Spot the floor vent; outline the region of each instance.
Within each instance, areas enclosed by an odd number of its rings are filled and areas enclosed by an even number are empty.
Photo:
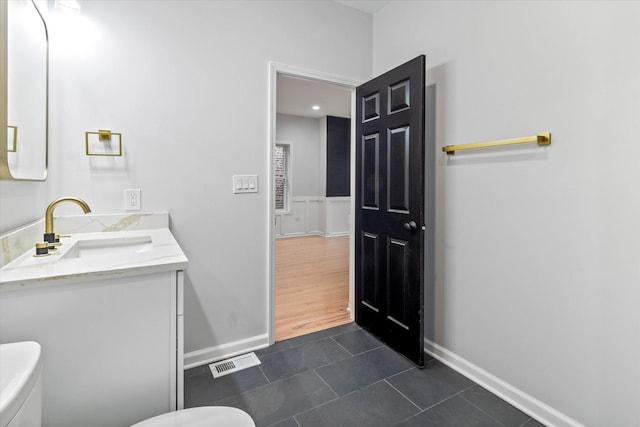
[[[259,365],[260,361],[254,352],[253,352],[227,359],[210,364],[209,367],[214,378],[216,378],[235,372],[251,367]]]

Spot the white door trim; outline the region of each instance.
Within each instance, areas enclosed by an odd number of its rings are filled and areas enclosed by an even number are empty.
[[[275,340],[275,245],[274,231],[275,209],[273,154],[276,141],[276,83],[278,74],[299,77],[343,86],[351,88],[351,195],[355,195],[355,124],[354,120],[356,108],[355,101],[355,88],[363,82],[322,72],[270,61],[269,66],[268,122],[267,159],[268,180],[267,185],[268,194],[267,237],[268,252],[267,263],[268,280],[267,299],[267,317],[269,344],[273,344]],[[354,299],[355,295],[354,288],[355,280],[354,276],[355,254],[354,237],[355,197],[351,197],[350,239],[349,258],[349,308],[352,320],[354,316]]]

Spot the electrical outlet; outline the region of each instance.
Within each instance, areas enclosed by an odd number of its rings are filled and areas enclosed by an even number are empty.
[[[141,189],[124,189],[124,210],[126,211],[141,210]]]

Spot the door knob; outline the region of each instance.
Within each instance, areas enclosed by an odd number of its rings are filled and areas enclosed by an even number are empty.
[[[414,232],[417,231],[417,225],[415,221],[411,221],[409,222],[404,224],[404,229],[408,231]]]

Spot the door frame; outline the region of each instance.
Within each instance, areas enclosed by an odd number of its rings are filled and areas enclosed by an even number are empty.
[[[267,260],[268,285],[267,294],[267,314],[268,336],[269,346],[275,343],[275,235],[274,231],[275,211],[275,180],[273,163],[276,140],[276,113],[277,75],[291,76],[345,87],[351,89],[351,133],[350,150],[351,154],[350,167],[350,190],[351,194],[349,242],[349,299],[348,308],[352,321],[355,317],[354,307],[355,293],[355,220],[355,120],[355,113],[356,103],[355,89],[363,82],[322,72],[276,62],[269,60],[268,127],[267,150],[267,168],[268,174],[267,187],[268,197],[267,234],[268,255]]]

